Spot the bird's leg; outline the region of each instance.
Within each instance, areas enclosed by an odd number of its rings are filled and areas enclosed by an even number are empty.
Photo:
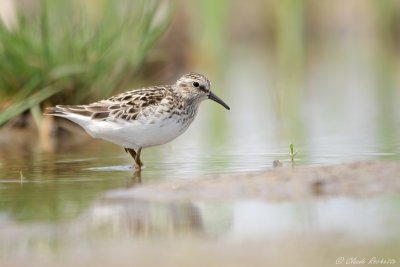
[[[139,147],[136,154],[136,155],[135,159],[134,157],[135,163],[137,170],[141,170],[141,167],[143,164],[140,159],[140,156],[142,148],[140,147]]]
[[[131,156],[134,160],[136,157],[136,151],[134,149],[126,148],[125,147],[125,152],[128,152]]]
[[[137,153],[134,149],[126,148],[125,147],[125,151],[129,153],[134,160],[134,163],[137,170],[140,170],[143,165],[143,164],[140,159],[140,156],[141,148],[138,149],[138,151]]]

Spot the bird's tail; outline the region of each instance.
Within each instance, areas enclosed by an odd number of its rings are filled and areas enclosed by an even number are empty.
[[[75,113],[78,114],[83,111],[85,110],[84,106],[76,105],[78,106],[64,105],[58,105],[54,107],[49,107],[45,109],[44,114],[45,115],[60,116],[64,116]]]
[[[48,115],[65,117],[67,116],[74,115],[78,115],[86,117],[91,117],[94,113],[88,110],[87,110],[86,106],[82,105],[58,105],[54,107],[49,107],[45,109],[44,115]]]
[[[66,115],[65,111],[65,107],[67,106],[58,105],[54,107],[47,107],[44,112],[44,115],[61,116]]]

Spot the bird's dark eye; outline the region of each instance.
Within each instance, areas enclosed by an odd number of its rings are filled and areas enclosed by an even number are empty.
[[[199,83],[197,82],[193,82],[193,86],[195,87],[199,87]]]

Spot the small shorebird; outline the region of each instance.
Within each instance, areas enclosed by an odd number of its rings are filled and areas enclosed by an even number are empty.
[[[130,91],[87,105],[58,105],[54,107],[47,108],[45,114],[66,118],[81,126],[90,135],[95,138],[100,138],[121,146],[132,156],[136,169],[140,171],[142,164],[140,155],[143,148],[165,144],[171,141],[183,133],[193,121],[197,113],[199,105],[203,100],[209,99],[213,100],[229,110],[229,106],[225,103],[210,90],[210,81],[203,75],[192,72],[181,77],[172,85],[154,86]]]

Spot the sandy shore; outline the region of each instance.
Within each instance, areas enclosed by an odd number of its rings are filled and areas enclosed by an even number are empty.
[[[254,199],[261,199],[269,201],[281,201],[294,200],[314,197],[337,196],[364,197],[382,194],[400,192],[400,162],[394,161],[375,161],[373,162],[361,162],[329,166],[313,166],[281,167],[259,172],[205,177],[201,179],[175,180],[137,186],[130,189],[113,191],[107,194],[105,198],[132,198],[151,201],[169,201],[195,199],[224,199],[228,200],[249,198]]]

